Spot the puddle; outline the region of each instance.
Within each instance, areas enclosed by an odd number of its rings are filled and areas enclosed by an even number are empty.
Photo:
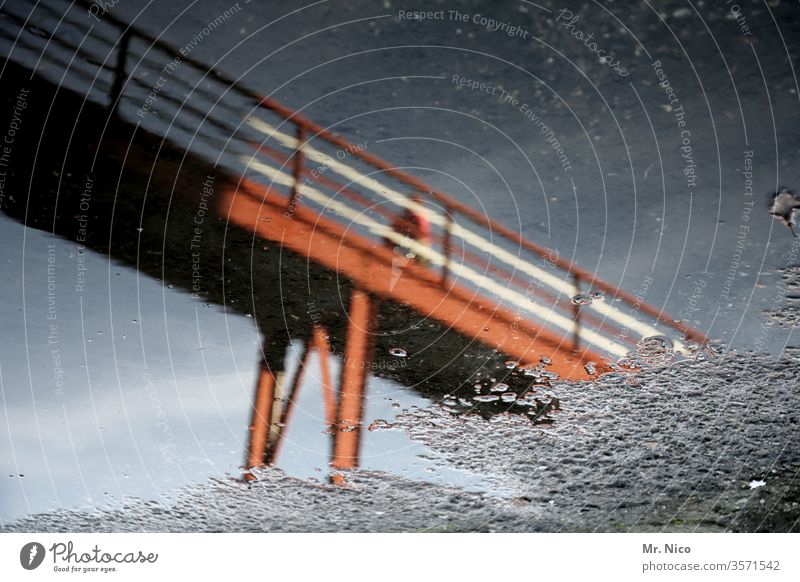
[[[252,318],[211,305],[76,244],[21,225],[0,214],[0,244],[7,249],[3,269],[7,284],[0,287],[0,373],[5,429],[0,434],[0,448],[10,453],[0,458],[0,518],[3,522],[59,508],[95,509],[119,507],[130,497],[168,502],[180,487],[207,482],[208,477],[239,478],[247,449],[247,430],[257,373],[259,334]],[[410,480],[451,485],[501,496],[506,493],[482,476],[454,468],[399,428],[379,428],[380,419],[394,425],[396,416],[434,406],[434,402],[390,380],[370,375],[367,381],[359,470],[390,473]],[[326,482],[330,471],[331,436],[325,425],[317,356],[311,354],[288,431],[276,464],[286,475]],[[300,344],[292,343],[287,354],[287,375],[296,372]],[[341,357],[331,357],[331,376],[340,376]]]
[[[6,283],[0,289],[0,369],[5,428],[0,434],[0,448],[10,453],[2,456],[0,516],[4,520],[59,507],[91,507],[118,504],[125,496],[158,499],[176,487],[234,471],[239,463],[253,381],[252,356],[258,349],[258,337],[251,321],[239,316],[232,317],[99,254],[0,216],[0,241],[6,250],[2,271]]]
[[[777,271],[780,276],[772,306],[764,312],[768,318],[782,328],[792,329],[797,326],[800,316],[800,280],[800,266],[790,266]]]
[[[0,43],[12,57],[3,67],[7,114],[16,115],[14,150],[0,216],[3,284],[0,288],[0,388],[4,425],[0,438],[0,526],[43,512],[76,510],[64,524],[109,527],[93,511],[117,509],[115,527],[165,529],[404,530],[457,522],[460,529],[502,528],[512,530],[545,529],[626,529],[672,520],[690,506],[688,522],[734,529],[744,514],[757,529],[760,509],[740,510],[775,495],[777,527],[796,527],[797,495],[780,499],[797,476],[797,350],[788,349],[799,312],[800,280],[796,267],[776,272],[796,253],[783,231],[774,239],[767,214],[757,215],[746,195],[772,184],[762,176],[745,185],[745,200],[723,204],[716,192],[741,193],[739,141],[710,134],[702,117],[692,119],[698,169],[728,160],[718,183],[702,183],[690,205],[678,193],[696,185],[677,140],[672,115],[653,118],[658,141],[619,126],[643,127],[640,105],[661,115],[664,94],[645,61],[631,69],[642,100],[613,99],[613,120],[582,96],[584,79],[567,76],[550,59],[535,84],[481,58],[461,63],[456,52],[428,48],[371,62],[363,50],[357,67],[342,59],[330,60],[324,74],[361,88],[364,75],[412,65],[426,72],[424,94],[412,78],[384,79],[365,92],[313,100],[303,114],[360,143],[340,149],[341,141],[312,138],[276,109],[255,108],[252,96],[185,58],[154,104],[151,94],[188,23],[176,21],[171,39],[135,67],[150,35],[137,36],[117,58],[119,30],[105,18],[86,39],[86,14],[72,7],[62,21],[56,1],[35,10],[37,25],[27,25],[23,4],[0,20]],[[510,135],[523,152],[553,153],[512,108],[473,101],[481,92],[456,92],[442,72],[451,69],[537,99],[537,117],[574,148],[575,172],[538,153],[539,184],[532,186],[506,142]],[[289,43],[279,61],[260,63],[259,75],[234,75],[255,91],[289,102],[319,92],[319,77],[302,74],[315,45]],[[386,18],[368,36],[377,48],[388,39],[439,40],[443,30],[401,26]],[[250,50],[228,51],[229,35],[209,35],[203,54],[229,54],[219,72],[251,71]],[[538,253],[458,207],[460,202],[553,251]],[[397,176],[355,154],[364,148],[432,183],[430,188]],[[497,122],[500,132],[442,117],[441,103]],[[768,143],[772,126],[753,116],[766,107],[745,110],[753,144]],[[748,355],[661,333],[691,334],[681,322]],[[443,143],[482,143],[484,165]],[[97,124],[124,76],[114,124]],[[657,44],[664,27],[643,14],[636,19]],[[581,154],[582,118],[593,128],[592,157]],[[566,259],[615,284],[561,269]],[[295,23],[274,32],[277,44],[294,39]],[[128,71],[97,70],[99,63],[128,60]],[[347,34],[331,30],[340,40],[326,44],[349,52]],[[146,12],[144,21],[160,36],[161,18]],[[496,50],[509,48],[500,35],[483,35]],[[390,138],[397,127],[417,136],[413,142]],[[768,151],[759,149],[758,168],[772,167]],[[373,102],[389,99],[399,107],[377,111]],[[783,100],[792,89],[772,74]],[[738,57],[747,75],[750,45]],[[293,84],[274,87],[289,71]]]
[[[371,375],[367,381],[363,427],[358,471],[390,473],[409,480],[456,486],[467,491],[503,496],[508,494],[486,477],[451,467],[438,455],[417,441],[412,440],[397,419],[412,418],[415,413],[435,405],[434,401],[421,396],[394,382]],[[319,374],[319,357],[315,354],[309,358],[296,401],[294,410],[278,455],[272,464],[289,476],[310,479],[325,483],[330,479],[331,431],[326,429],[323,392]],[[287,359],[294,364],[286,369],[290,377],[295,373],[300,357],[300,345],[294,342]],[[331,367],[335,378],[340,374],[341,362],[337,358]]]

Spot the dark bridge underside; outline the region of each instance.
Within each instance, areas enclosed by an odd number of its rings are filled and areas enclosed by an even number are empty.
[[[260,239],[210,211],[203,218],[200,248],[191,248],[201,201],[209,202],[208,177],[213,176],[213,195],[236,186],[237,178],[158,137],[108,115],[104,108],[36,77],[12,62],[6,62],[1,88],[7,122],[20,87],[30,88],[29,101],[6,180],[6,204],[2,211],[31,227],[44,230],[83,244],[162,281],[190,292],[197,289],[197,264],[202,275],[199,299],[235,311],[252,314],[261,332],[266,359],[280,370],[287,345],[293,339],[308,340],[315,322],[327,328],[334,353],[344,352],[351,281],[342,274],[325,268],[274,243]],[[373,374],[391,379],[431,396],[454,392],[472,395],[472,376],[479,370],[504,370],[506,356],[399,303],[383,300],[379,306]],[[402,366],[391,366],[390,348],[401,347],[410,354]],[[81,200],[86,191],[91,177],[91,202],[89,212],[81,212]],[[513,389],[524,390],[530,383],[515,377],[506,379]],[[488,413],[494,405],[480,405]]]

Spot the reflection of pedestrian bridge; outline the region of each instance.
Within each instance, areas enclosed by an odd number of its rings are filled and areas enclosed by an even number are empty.
[[[437,375],[443,391],[454,390],[471,376],[475,363],[464,359],[477,350],[489,358],[511,359],[523,367],[537,366],[544,355],[551,360],[548,370],[565,379],[587,379],[630,351],[641,338],[663,334],[658,324],[681,332],[674,345],[681,350],[683,335],[702,341],[703,337],[621,290],[370,153],[363,145],[354,144],[107,14],[87,35],[84,1],[62,11],[38,5],[35,20],[26,18],[31,4],[16,3],[1,24],[0,43],[13,58],[29,69],[41,53],[37,73],[61,84],[61,109],[50,119],[43,104],[38,112],[41,134],[27,134],[29,150],[19,145],[14,155],[32,166],[17,172],[17,191],[28,193],[6,211],[30,224],[74,238],[82,175],[94,175],[90,244],[138,268],[230,308],[252,311],[264,337],[262,370],[255,401],[249,465],[273,458],[299,379],[285,380],[281,374],[287,341],[300,337],[309,350],[327,355],[331,344],[340,348],[344,361],[337,396],[323,357],[319,358],[329,424],[335,425],[334,452],[337,467],[356,463],[366,372],[375,351],[402,345],[416,364],[398,380],[408,385],[435,384]],[[426,217],[432,227],[431,244],[421,244],[391,228],[409,211]],[[425,260],[410,261],[387,247],[385,240]],[[216,219],[195,223],[205,204]],[[591,291],[605,295],[603,300],[572,300]],[[428,339],[418,323],[434,326],[436,337]],[[108,125],[92,122],[102,110],[108,115]],[[321,318],[311,317],[309,305],[321,305]],[[88,103],[69,95],[64,88],[89,97]],[[48,127],[51,135],[45,143],[36,142]],[[199,262],[191,252],[195,241],[201,250]],[[153,136],[164,136],[174,147]],[[396,329],[386,326],[393,316]]]

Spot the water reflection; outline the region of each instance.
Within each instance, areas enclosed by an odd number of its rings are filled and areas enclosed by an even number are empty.
[[[382,167],[395,183],[391,196],[381,183],[338,161],[335,136],[312,146],[284,133],[270,133],[279,143],[266,147],[267,113],[244,124],[264,142],[255,144],[261,160],[237,172],[177,146],[73,92],[59,91],[14,63],[5,63],[3,93],[7,101],[26,88],[26,121],[14,144],[14,169],[5,182],[6,192],[25,193],[4,199],[2,211],[19,223],[4,231],[3,247],[22,251],[8,257],[6,277],[23,276],[5,289],[4,329],[9,329],[2,361],[3,398],[9,426],[6,467],[13,482],[2,514],[13,517],[51,505],[94,507],[105,495],[121,500],[127,495],[162,498],[175,486],[229,473],[239,479],[243,448],[245,469],[273,464],[296,473],[319,473],[338,484],[356,467],[417,471],[423,449],[390,429],[393,414],[437,402],[453,414],[516,414],[536,423],[551,423],[561,404],[548,390],[555,379],[587,379],[608,369],[600,349],[623,355],[637,333],[653,328],[591,291],[581,306],[571,301],[583,280],[590,277],[480,214],[428,189],[419,181]],[[343,187],[329,178],[304,191],[302,156],[365,185]],[[533,298],[520,293],[517,267],[552,289]],[[282,147],[295,159],[292,176],[275,169],[275,148]],[[443,477],[486,488],[480,478],[439,467],[430,463]],[[357,212],[337,198],[340,194],[371,209]],[[392,408],[369,412],[390,390]],[[417,223],[417,235],[396,222],[397,214]],[[608,318],[625,327],[614,337],[605,324]],[[525,247],[529,261],[516,260],[513,246]],[[306,434],[323,435],[324,440],[302,447]],[[366,450],[381,440],[392,455]],[[490,243],[486,236],[500,229],[504,244]],[[472,224],[470,231],[454,220],[455,211]],[[385,240],[410,252],[400,255]],[[584,315],[584,306],[603,316]]]
[[[362,421],[359,426],[358,457],[343,459],[347,464],[339,462],[337,467],[331,466],[335,440],[340,430],[352,432],[352,427],[337,427],[330,422],[329,413],[330,407],[323,384],[320,353],[315,350],[308,353],[301,341],[293,341],[286,355],[286,375],[291,379],[300,371],[300,377],[291,406],[290,421],[275,427],[280,432],[270,453],[270,463],[290,476],[329,482],[345,483],[351,468],[390,473],[414,480],[456,485],[467,490],[503,494],[494,483],[481,476],[454,468],[420,443],[411,439],[402,428],[398,427],[396,419],[413,416],[416,412],[430,408],[435,402],[396,383],[370,373],[365,379],[365,397],[362,403]],[[326,359],[332,377],[337,380],[342,372],[342,358],[331,353]],[[286,406],[286,398],[275,406]],[[245,478],[250,479],[252,474],[245,472]]]
[[[4,333],[0,345],[0,382],[7,430],[1,432],[2,466],[0,517],[3,521],[63,506],[89,510],[99,507],[121,507],[130,496],[168,502],[177,487],[214,477],[238,479],[251,441],[247,430],[260,373],[254,353],[262,357],[262,339],[253,319],[192,298],[190,293],[142,274],[86,249],[79,263],[76,244],[24,226],[0,215],[0,239],[7,252],[2,272],[8,283],[0,287],[0,316]],[[306,352],[304,340],[281,335],[264,354],[281,353],[273,362],[274,370],[284,378],[284,402],[293,386],[293,409],[282,415],[281,442],[272,452],[274,464],[291,476],[321,479],[329,474],[332,434],[327,428],[324,386],[337,387],[342,373],[343,352],[333,348]],[[342,466],[389,472],[411,479],[451,483],[468,490],[497,491],[486,479],[451,467],[401,430],[379,429],[381,418],[391,423],[396,415],[434,405],[434,401],[392,380],[372,373],[372,366],[364,379],[365,396],[360,403],[363,423],[358,432],[358,455],[341,453]],[[46,286],[49,256],[55,256],[51,275],[57,286],[56,319],[49,319]],[[407,363],[389,354],[372,360],[396,377]],[[85,267],[87,287],[77,294],[74,285],[78,264]],[[51,355],[57,347],[59,351],[59,387]],[[321,371],[321,358],[327,359],[328,379]],[[13,277],[25,271],[25,279]]]
[[[479,349],[462,350],[461,361],[475,360],[481,363],[470,375],[468,364],[432,369],[427,352],[434,349],[447,351],[448,338],[425,346],[425,350],[417,351],[385,346],[402,338],[420,350],[420,342],[413,331],[385,327],[382,323],[393,320],[392,313],[403,307],[383,302],[358,289],[352,289],[349,308],[341,323],[330,328],[340,330],[340,337],[332,336],[326,327],[315,321],[309,323],[304,333],[295,327],[302,339],[296,342],[300,347],[295,368],[289,373],[286,359],[295,355],[288,345],[290,338],[282,333],[266,337],[254,396],[247,457],[247,468],[265,465],[280,465],[279,456],[292,426],[305,378],[309,376],[318,387],[317,397],[323,407],[317,428],[330,435],[330,482],[343,483],[343,472],[359,467],[364,432],[391,428],[391,423],[383,418],[372,419],[365,417],[365,407],[371,400],[369,384],[382,376],[394,378],[398,382],[423,390],[453,414],[515,414],[529,418],[536,424],[552,423],[554,412],[559,411],[559,400],[547,392],[551,380],[559,376],[546,370],[548,358],[536,365],[507,367],[503,354],[481,354]],[[425,384],[416,385],[408,379],[427,373]],[[339,353],[334,348],[344,342]],[[333,361],[338,369],[338,375],[333,369]]]
[[[229,224],[212,203],[236,180],[197,158],[162,144],[160,138],[119,122],[104,130],[99,124],[79,123],[73,128],[74,119],[101,114],[66,90],[53,102],[52,88],[9,62],[2,90],[13,96],[19,84],[30,87],[30,114],[15,144],[15,172],[6,179],[7,190],[28,194],[5,200],[2,233],[5,250],[0,373],[8,431],[3,434],[2,520],[60,507],[123,506],[126,496],[167,500],[175,488],[214,476],[240,478],[242,465],[273,461],[290,475],[327,475],[330,460],[339,474],[355,466],[393,472],[416,479],[441,480],[484,491],[492,488],[483,478],[450,468],[399,430],[366,430],[366,426],[466,391],[471,377],[502,365],[509,357],[407,307],[360,292],[348,279],[268,240],[254,239],[252,232]],[[253,419],[269,418],[263,433],[246,431]],[[296,346],[305,375],[295,378],[292,357]],[[355,315],[371,333],[364,335],[349,324]],[[274,417],[263,412],[271,385]],[[202,207],[209,175],[214,175],[213,192]],[[394,398],[386,408],[370,413],[383,397]],[[48,277],[53,277],[55,308],[48,297]],[[329,405],[311,416],[311,401]],[[34,114],[51,110],[60,112],[48,118]]]
[[[73,119],[92,114],[92,106],[66,91],[52,104],[52,88],[9,63],[2,88],[15,95],[15,81],[30,87],[30,112],[60,111],[49,119],[31,114],[15,144],[15,166],[6,188],[28,193],[6,201],[1,232],[5,255],[0,366],[6,423],[0,519],[6,520],[59,507],[123,506],[127,496],[168,501],[175,488],[213,476],[239,478],[242,466],[271,462],[297,476],[345,474],[352,466],[394,472],[410,478],[444,481],[469,489],[494,490],[484,478],[453,469],[398,430],[380,430],[378,420],[392,422],[395,415],[455,397],[454,412],[478,411],[485,415],[516,408],[514,403],[472,403],[473,379],[508,373],[505,354],[403,304],[378,299],[335,272],[228,223],[219,211],[205,213],[199,235],[197,221],[209,174],[215,175],[213,197],[236,181],[198,159],[162,144],[160,139],[121,123],[110,126],[103,135],[98,124],[79,123],[70,142]],[[295,376],[291,357],[296,353],[304,374]],[[374,414],[370,411],[387,396],[394,399]],[[309,413],[313,401],[324,405],[319,414]],[[48,277],[53,277],[54,297],[48,298]],[[38,143],[46,125],[52,138]],[[395,284],[404,285],[405,269]]]

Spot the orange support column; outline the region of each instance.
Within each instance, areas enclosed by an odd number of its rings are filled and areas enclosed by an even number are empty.
[[[276,379],[266,363],[262,360],[259,380],[257,386],[256,395],[250,427],[250,436],[247,463],[247,468],[263,465],[268,445],[268,438],[273,415],[273,410]]]
[[[356,289],[352,292],[346,343],[342,367],[337,422],[334,433],[334,443],[333,458],[331,464],[334,469],[352,469],[358,465],[361,428],[363,414],[366,376],[366,372],[370,365],[372,341],[371,331],[374,318],[369,294]],[[334,474],[332,478],[333,483],[341,482],[341,477]]]
[[[324,399],[326,420],[327,428],[332,430],[337,419],[337,409],[336,396],[331,378],[330,367],[330,346],[327,333],[323,327],[315,325],[313,331],[313,336],[314,346],[320,359],[321,377]]]

